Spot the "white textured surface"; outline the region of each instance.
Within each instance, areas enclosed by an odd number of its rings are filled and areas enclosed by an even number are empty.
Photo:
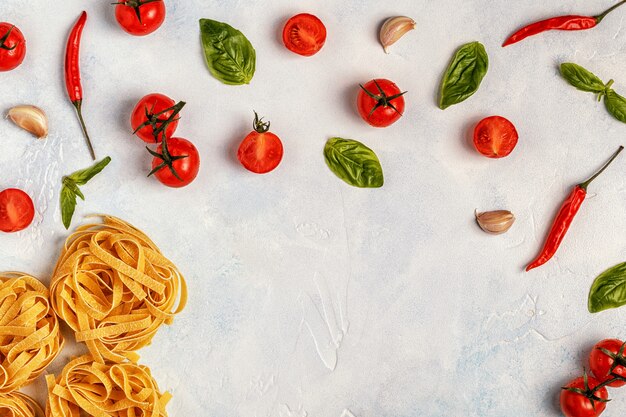
[[[586,310],[587,291],[595,275],[626,257],[626,157],[619,160],[596,184],[557,257],[545,267],[528,274],[521,269],[537,252],[555,212],[572,185],[589,175],[624,141],[626,126],[612,119],[592,95],[574,90],[558,77],[557,64],[573,60],[605,78],[616,77],[616,90],[626,93],[626,33],[621,28],[626,9],[615,12],[597,29],[584,33],[551,33],[503,50],[499,45],[515,28],[534,19],[567,12],[596,13],[612,1],[580,0],[567,2],[466,0],[418,1],[167,0],[169,16],[161,30],[146,38],[129,37],[116,26],[110,2],[1,0],[0,18],[18,25],[27,37],[28,54],[22,67],[0,75],[1,111],[22,103],[38,104],[50,114],[51,137],[38,142],[6,121],[0,122],[0,188],[20,186],[33,195],[37,209],[34,227],[15,235],[0,234],[0,269],[23,270],[48,280],[66,233],[61,225],[58,197],[61,176],[91,164],[76,119],[64,91],[62,71],[65,39],[83,7],[90,13],[82,48],[85,116],[99,157],[112,156],[111,166],[84,189],[87,201],[78,205],[74,225],[89,213],[106,212],[126,219],[147,232],[185,273],[191,290],[189,306],[170,327],[161,329],[151,347],[141,352],[163,389],[171,390],[170,416],[388,417],[421,416],[558,416],[558,388],[581,372],[592,343],[604,337],[625,337],[626,308],[592,316]],[[130,135],[127,118],[137,99],[150,92],[160,92],[187,102],[177,134],[196,142],[202,156],[200,177],[186,189],[170,190],[145,177],[150,162],[141,142]],[[197,20],[204,17],[228,22],[245,33],[257,49],[257,72],[250,86],[224,86],[210,76],[202,59]],[[480,91],[467,102],[442,112],[434,104],[440,77],[457,46],[473,39],[484,42],[492,64]],[[362,140],[379,154],[387,182],[380,191],[350,188],[328,172],[322,156],[323,143],[333,135]],[[388,129],[378,131],[362,122],[353,108],[358,84],[374,77],[390,78],[408,92],[406,117]],[[282,137],[287,152],[280,168],[265,177],[243,171],[234,158],[235,148],[250,128],[253,108],[272,121],[272,130]],[[480,157],[465,142],[476,121],[495,113],[514,121],[522,138],[511,157],[496,161]],[[304,10],[323,19],[330,35],[322,53],[308,59],[287,52],[278,37],[285,18]],[[406,13],[417,21],[417,27],[385,55],[377,42],[377,28],[386,17]],[[498,237],[486,236],[473,223],[473,210],[511,209],[519,219],[508,234]],[[626,393],[616,391],[605,416],[624,415]]]

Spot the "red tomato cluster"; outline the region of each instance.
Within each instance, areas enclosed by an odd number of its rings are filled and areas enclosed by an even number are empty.
[[[177,104],[170,98],[162,94],[154,93],[145,96],[138,102],[131,114],[131,126],[135,134],[145,142],[157,145],[155,151],[147,147],[149,152],[153,157],[151,165],[152,169],[149,175],[153,175],[164,185],[175,188],[183,187],[191,183],[198,175],[200,164],[200,157],[197,149],[189,140],[173,136],[178,126],[179,113],[185,103],[181,102]]]
[[[589,357],[589,366],[593,376],[589,376],[585,373],[583,377],[578,377],[563,387],[560,397],[560,403],[563,414],[567,417],[597,417],[605,410],[608,399],[608,393],[606,387],[621,387],[626,385],[626,356],[624,356],[626,344],[619,339],[606,339],[597,343],[593,348]]]

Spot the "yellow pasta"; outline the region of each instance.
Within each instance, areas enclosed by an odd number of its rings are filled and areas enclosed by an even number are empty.
[[[77,342],[85,342],[94,360],[101,363],[110,362],[122,363],[127,359],[136,362],[138,357],[135,351],[149,344],[160,326],[171,323],[175,314],[179,313],[185,306],[187,294],[184,278],[173,263],[163,256],[154,243],[143,233],[129,224],[115,217],[103,216],[101,223],[82,226],[68,238],[55,268],[50,289],[52,305],[57,314],[74,330]]]
[[[86,415],[97,417],[167,417],[166,406],[171,397],[168,393],[162,394],[147,367],[128,362],[115,364],[94,362],[93,358],[89,354],[73,360],[65,366],[60,376],[55,379],[53,375],[48,375],[46,379],[48,387],[48,397],[46,411],[46,417],[80,417]]]
[[[38,404],[30,397],[20,392],[13,392],[15,393],[0,394],[0,416],[5,417],[44,417],[44,412]]]
[[[20,273],[0,273],[0,394],[10,393],[32,382],[56,358],[63,346],[64,341],[59,329],[59,324],[56,316],[50,305],[48,289],[34,277]]]

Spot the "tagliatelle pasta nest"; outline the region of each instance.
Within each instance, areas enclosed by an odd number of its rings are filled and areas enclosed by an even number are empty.
[[[20,392],[13,392],[15,393],[0,394],[0,416],[5,417],[44,417],[44,412],[38,404],[30,397]]]
[[[50,305],[48,288],[32,276],[15,272],[0,273],[0,394],[10,393],[32,382],[56,358],[63,346],[64,341],[59,329],[59,324],[56,316]]]
[[[115,217],[103,216],[101,223],[82,226],[68,238],[55,268],[50,289],[52,306],[57,314],[74,330],[77,342],[85,342],[94,360],[101,363],[110,362],[120,363],[128,359],[136,363],[138,356],[135,351],[149,344],[161,324],[170,324],[176,314],[184,308],[187,296],[186,284],[182,275],[173,263],[164,257],[156,245],[142,232],[131,225]]]
[[[97,417],[167,417],[165,406],[171,397],[168,393],[162,394],[147,367],[128,362],[115,364],[94,362],[90,355],[85,355],[73,360],[65,366],[60,376],[56,379],[52,374],[46,377],[49,393],[46,410],[46,417],[80,417],[86,415]]]

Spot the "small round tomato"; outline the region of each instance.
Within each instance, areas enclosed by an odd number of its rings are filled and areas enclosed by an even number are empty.
[[[116,19],[123,30],[132,35],[139,36],[147,35],[157,30],[162,24],[165,18],[166,10],[163,0],[121,0],[116,6],[115,15]]]
[[[154,156],[152,163],[152,172],[161,183],[167,186],[175,188],[183,187],[191,183],[198,175],[200,164],[200,158],[196,147],[188,140],[181,138],[171,138],[166,141],[169,156],[163,156],[162,144],[156,148],[156,153],[161,156]]]
[[[172,108],[175,104],[174,100],[162,94],[154,93],[145,96],[136,105],[131,115],[131,126],[134,132],[140,126],[149,121],[155,122],[158,128],[159,124],[169,119],[172,115],[174,111]],[[147,124],[136,132],[137,136],[147,143],[160,143],[162,139],[161,135],[155,139],[153,132],[153,127]],[[178,125],[178,120],[172,120],[165,130],[167,138],[172,137]]]
[[[608,399],[608,393],[605,387],[601,387],[598,391],[593,392],[594,388],[601,383],[593,377],[589,377],[586,383],[584,377],[580,377],[575,379],[568,384],[561,390],[560,399],[561,410],[566,417],[596,417],[600,415],[606,407],[606,403],[602,401]]]
[[[475,128],[473,140],[476,149],[483,155],[490,158],[502,158],[508,156],[514,149],[518,141],[518,134],[514,125],[508,119],[498,116],[491,116],[480,121]]]
[[[0,231],[7,232],[15,232],[23,230],[30,225],[34,217],[34,205],[30,196],[23,191],[18,189],[11,188],[0,191]]]
[[[607,339],[599,342],[593,347],[589,358],[590,368],[593,374],[599,381],[603,382],[614,377],[616,375],[626,378],[626,357],[624,356],[626,344],[620,340],[614,339]],[[607,385],[611,387],[621,387],[626,385],[626,381],[617,380]]]
[[[291,51],[303,56],[311,56],[317,53],[324,46],[327,34],[326,29],[322,21],[314,15],[303,13],[291,17],[284,26],[282,35],[285,46]]]
[[[26,44],[24,36],[18,28],[10,23],[2,22],[0,25],[0,71],[8,71],[14,69],[22,63],[26,54]]]
[[[273,133],[269,132],[270,122],[263,122],[255,112],[254,127],[254,131],[248,134],[241,143],[238,150],[238,159],[245,168],[252,172],[260,174],[268,173],[276,168],[281,162],[283,155],[283,146],[281,140]]]
[[[361,89],[358,94],[357,105],[359,113],[363,119],[372,126],[377,127],[386,127],[396,122],[403,115],[405,107],[405,103],[403,95],[407,92],[401,92],[397,85],[391,81],[386,79],[374,79],[364,85],[360,85]]]

